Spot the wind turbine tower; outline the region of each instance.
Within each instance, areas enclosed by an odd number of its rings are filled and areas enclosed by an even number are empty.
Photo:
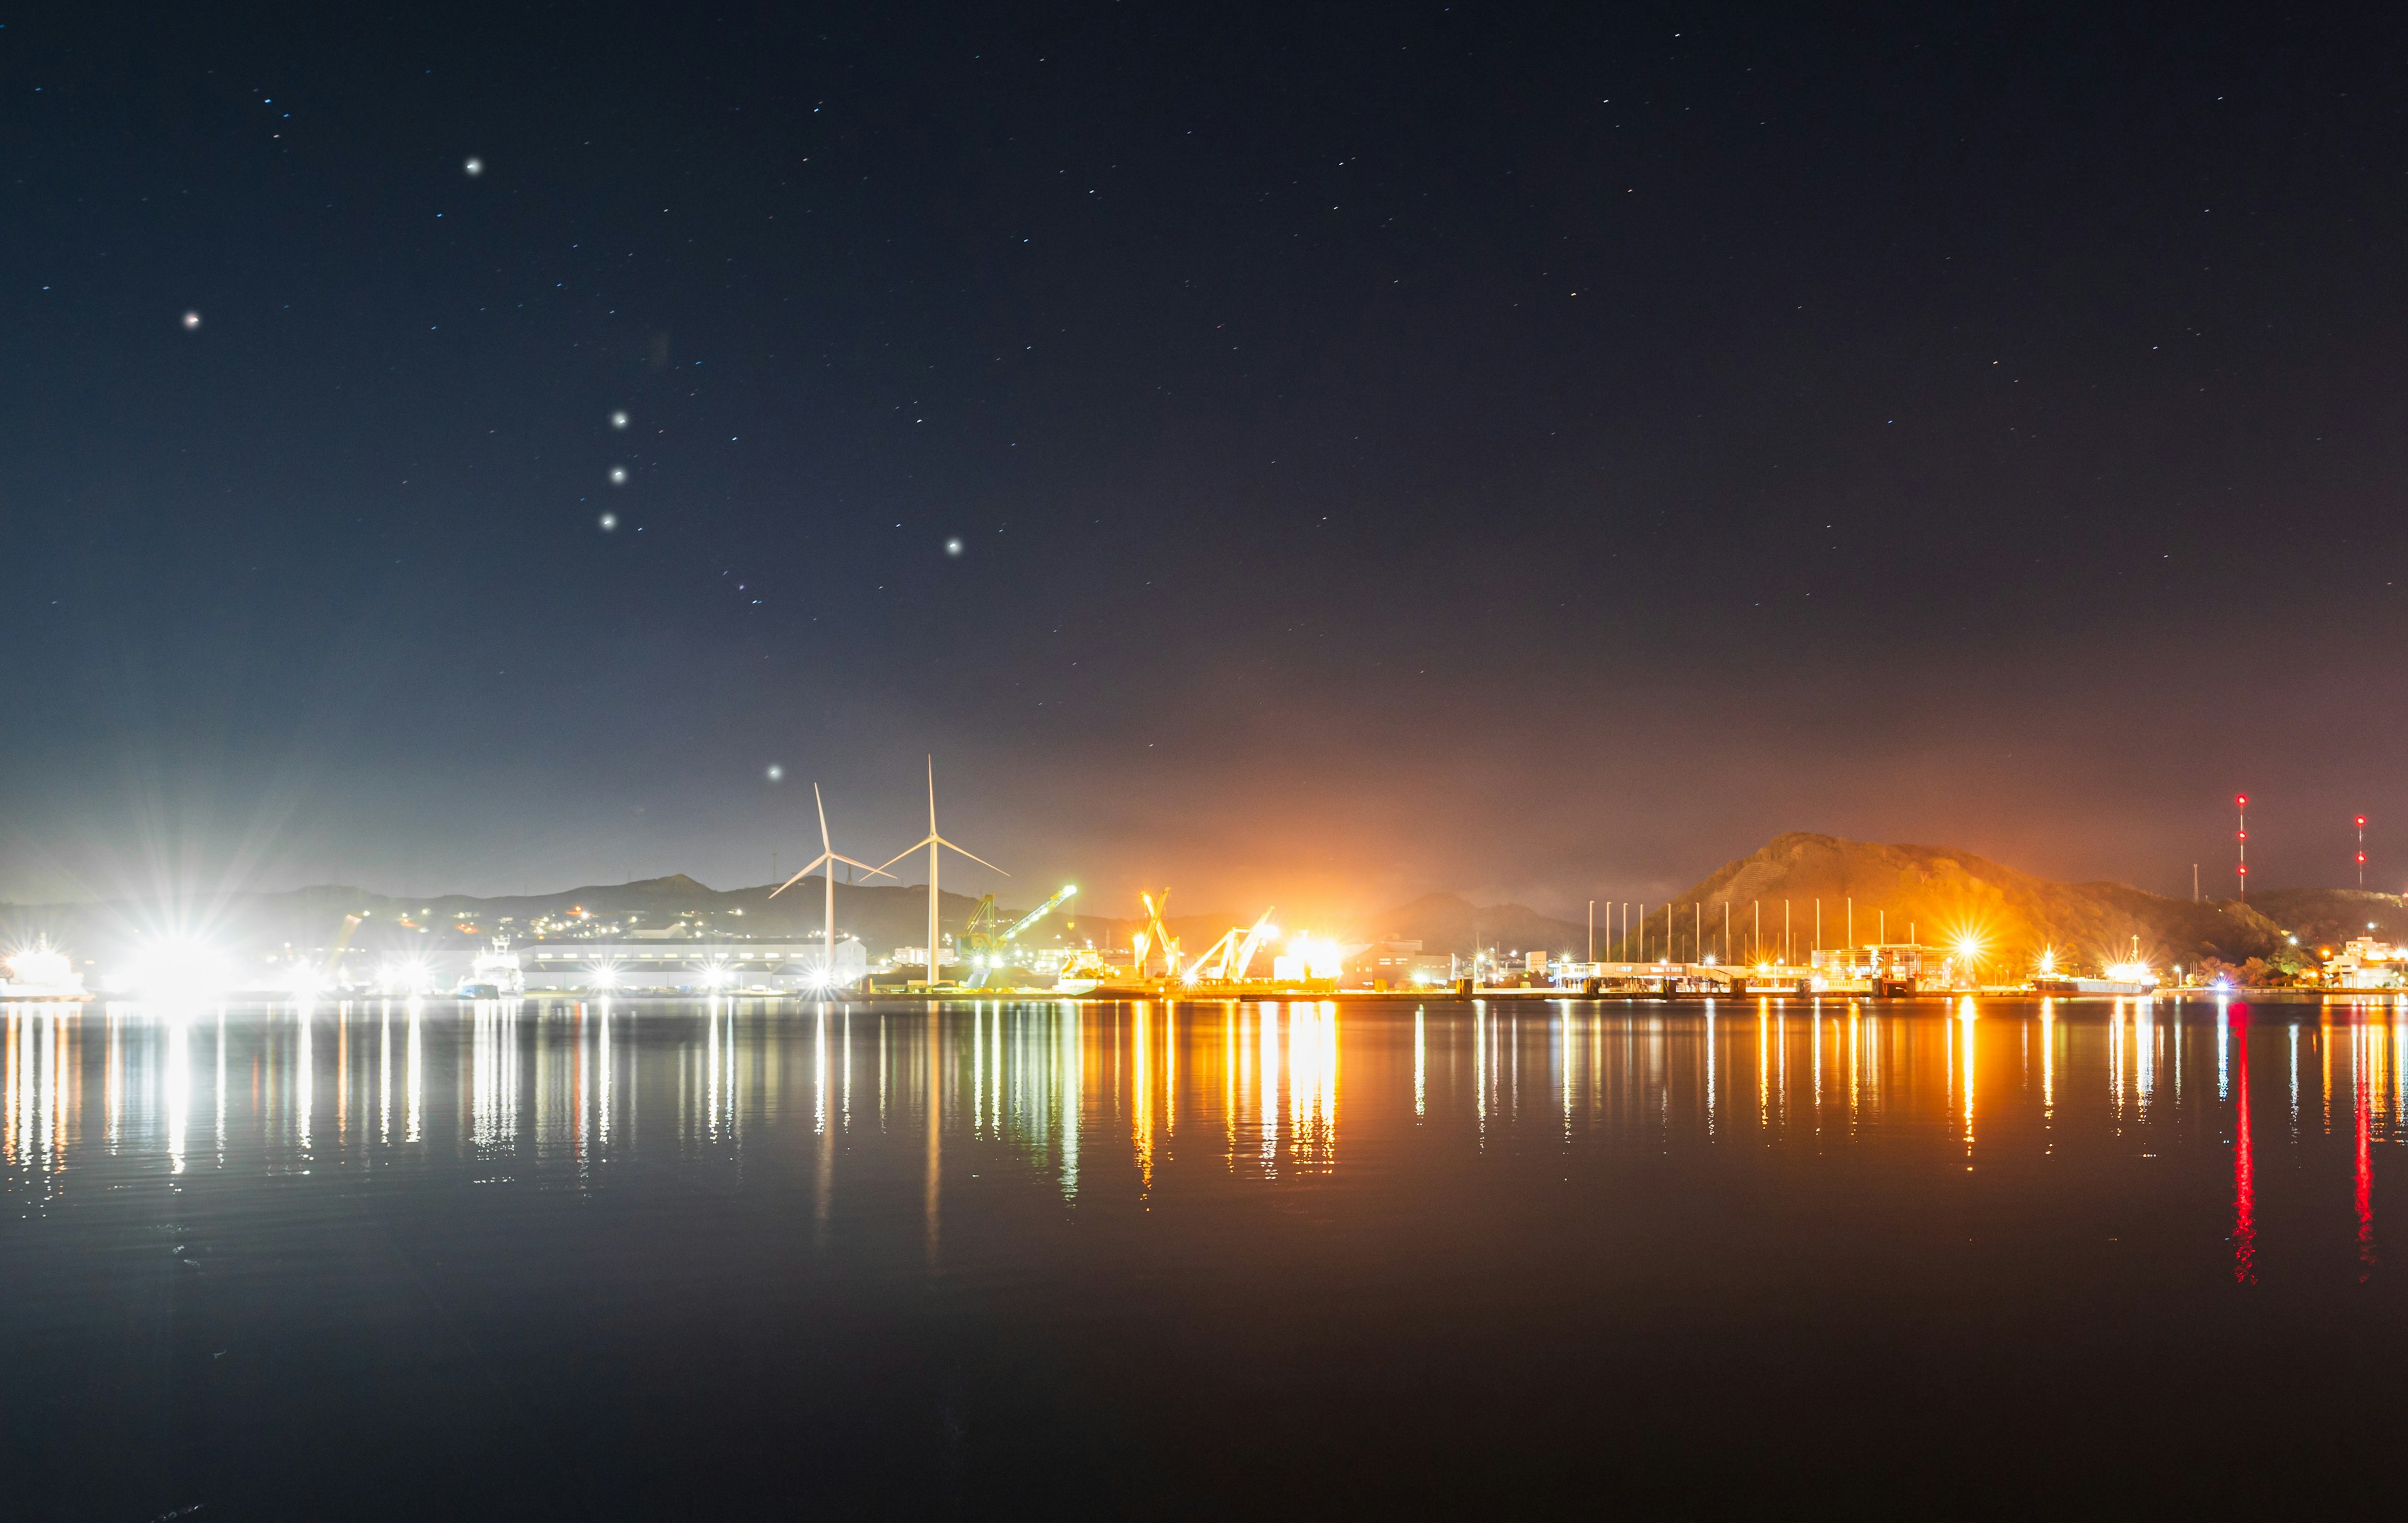
[[[819,785],[814,782],[814,796],[823,844],[823,854],[771,893],[772,899],[816,869],[824,869],[825,891],[825,916],[824,927],[824,960],[821,972],[823,989],[834,988],[836,976],[833,954],[833,866],[838,862],[877,874],[883,870],[833,852]]]
[[[903,849],[877,870],[882,870],[924,847],[928,851],[928,903],[926,957],[927,984],[932,990],[939,982],[939,848],[950,849],[1007,877],[1009,873],[940,836],[937,827],[933,781],[933,756],[928,757],[928,835],[922,841]]]

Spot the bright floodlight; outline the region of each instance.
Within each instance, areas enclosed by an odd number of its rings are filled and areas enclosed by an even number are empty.
[[[412,999],[420,998],[431,991],[436,982],[434,968],[428,959],[423,956],[390,956],[379,967],[378,981],[382,993]]]
[[[150,943],[139,954],[135,970],[134,984],[145,997],[154,999],[206,997],[224,992],[230,982],[222,955],[191,937],[173,937]]]

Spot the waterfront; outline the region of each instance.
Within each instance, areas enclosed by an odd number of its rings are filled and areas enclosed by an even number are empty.
[[[1515,1506],[1555,1496],[1607,1502],[1976,1510],[2118,1499],[2151,1504],[2380,1497],[2408,1309],[2386,1241],[2408,1122],[2408,1013],[2393,1006],[1799,1000],[1191,1004],[391,1003],[193,1011],[8,1006],[0,1024],[0,1247],[10,1516],[666,1516],[682,1513],[1224,1513]]]

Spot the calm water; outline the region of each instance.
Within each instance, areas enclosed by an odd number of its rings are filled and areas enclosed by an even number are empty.
[[[11,1517],[586,1516],[1447,1512],[1534,1504],[1967,1512],[2092,1504],[2392,1503],[2408,1315],[2400,1258],[2408,1249],[2408,1012],[2386,1007],[1813,1003],[804,1006],[551,1002],[147,1013],[0,1010],[6,1102],[0,1157],[1,1512]]]

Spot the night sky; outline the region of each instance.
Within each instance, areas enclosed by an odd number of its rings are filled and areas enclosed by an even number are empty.
[[[1016,874],[947,883],[1021,891],[1079,877],[1099,912],[1165,883],[1183,908],[1371,910],[1436,889],[1577,913],[1581,899],[1659,898],[1785,828],[1963,846],[2044,874],[2229,891],[2233,792],[2252,793],[2252,885],[2351,883],[2349,815],[2370,813],[2371,887],[2408,885],[2401,662],[2408,588],[2408,134],[2399,88],[2408,12],[2070,7],[1224,7],[1129,5],[1025,7],[27,8],[1,18],[0,630],[12,682],[0,762],[0,896],[21,899],[341,882],[395,893],[531,891],[681,870],[727,888],[815,853],[809,783],[825,783],[841,850],[878,861],[923,831],[923,755],[935,753],[944,832]]]

